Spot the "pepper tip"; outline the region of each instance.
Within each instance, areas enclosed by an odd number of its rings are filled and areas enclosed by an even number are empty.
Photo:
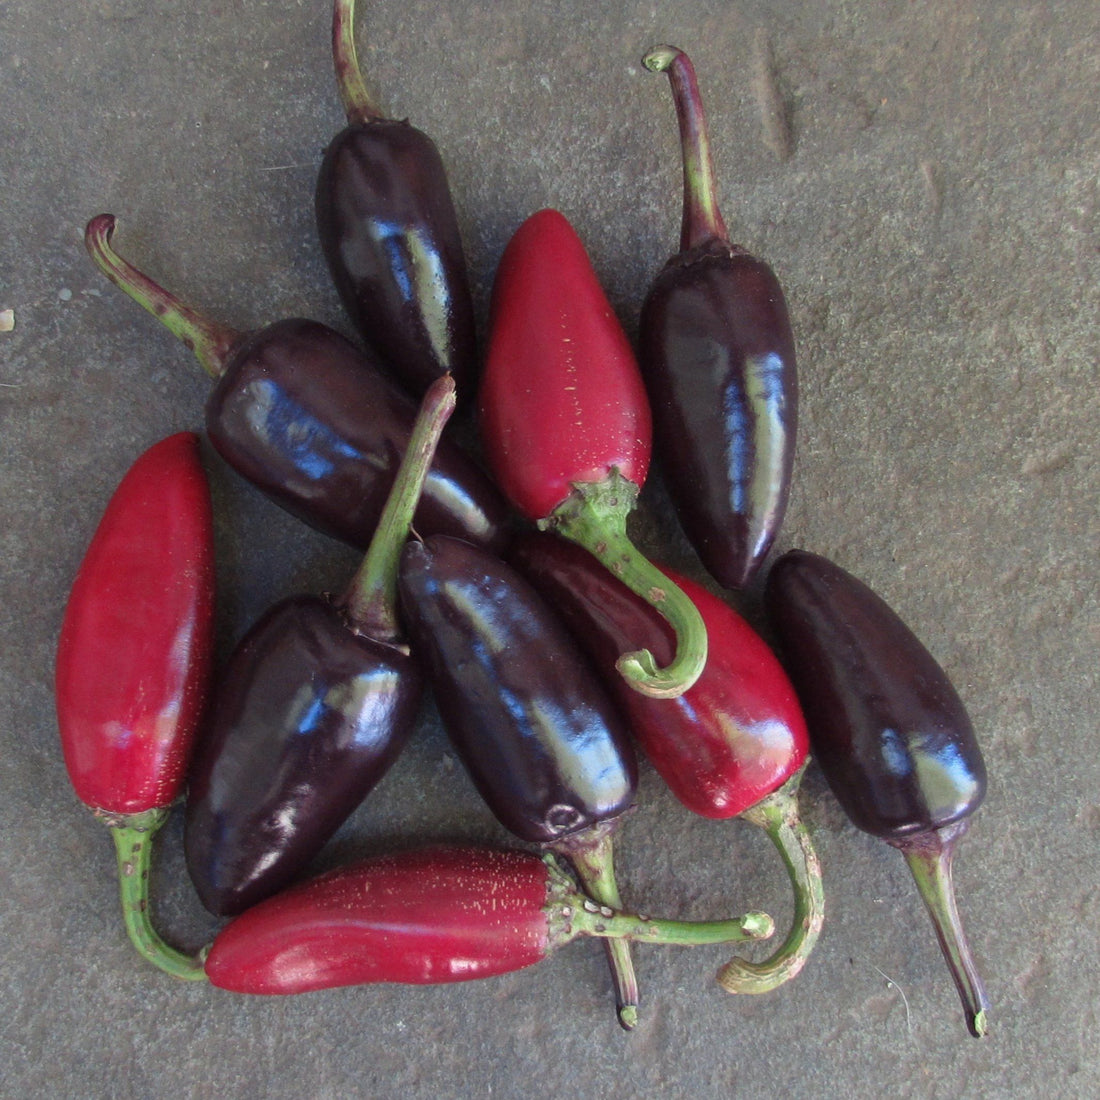
[[[642,58],[642,65],[651,72],[659,73],[666,71],[669,67],[683,52],[676,47],[667,45],[660,45],[650,49]]]

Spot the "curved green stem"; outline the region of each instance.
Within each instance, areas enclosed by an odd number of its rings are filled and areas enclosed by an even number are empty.
[[[776,791],[740,815],[744,820],[763,828],[778,850],[787,869],[794,893],[794,913],[787,937],[766,960],[756,963],[737,958],[731,959],[718,973],[717,980],[726,991],[735,994],[758,994],[768,992],[797,976],[802,970],[818,939],[824,921],[824,895],[820,863],[808,831],[799,816],[798,791],[806,764],[801,769]]]
[[[203,367],[212,378],[220,377],[239,334],[200,315],[119,256],[114,250],[111,243],[116,223],[112,214],[100,214],[90,220],[85,231],[85,245],[94,263],[110,281],[155,317],[196,355]]]
[[[965,1011],[968,1029],[973,1037],[982,1037],[986,1033],[989,1002],[966,938],[956,904],[952,869],[955,846],[970,824],[967,818],[940,829],[890,842],[903,853],[934,926],[941,949],[954,981]]]
[[[144,813],[104,819],[111,828],[116,849],[122,909],[126,930],[133,945],[146,960],[172,976],[185,980],[204,981],[206,977],[200,959],[184,954],[166,944],[152,926],[149,911],[149,877],[153,837],[167,817],[167,809],[155,809]]]
[[[613,844],[611,834],[605,829],[591,843],[569,848],[568,855],[587,893],[595,903],[617,910],[622,910],[622,902],[613,866]],[[629,939],[609,938],[604,943],[615,986],[618,1018],[623,1030],[631,1030],[637,1026],[639,993]]]
[[[396,643],[401,635],[397,609],[397,579],[400,556],[410,531],[413,517],[443,430],[456,405],[454,379],[448,374],[436,380],[424,396],[392,488],[367,552],[341,602],[353,627],[378,642]]]
[[[675,698],[691,687],[701,674],[707,658],[707,631],[696,604],[635,548],[626,533],[626,521],[637,500],[639,488],[613,468],[611,477],[604,482],[576,483],[572,494],[539,527],[549,528],[584,547],[624,583],[657,610],[675,630],[677,646],[675,656],[668,666],[659,669],[651,652],[645,649],[621,655],[616,666],[632,688],[656,698]]]
[[[360,125],[383,117],[367,89],[358,63],[355,36],[354,16],[355,0],[334,0],[332,27],[332,49],[338,89],[349,124]]]
[[[712,239],[728,242],[728,233],[717,203],[717,187],[704,110],[693,65],[685,52],[673,46],[659,46],[650,50],[642,59],[643,65],[652,72],[666,72],[669,77],[679,126],[683,167],[683,209],[681,233],[681,250],[686,251]]]

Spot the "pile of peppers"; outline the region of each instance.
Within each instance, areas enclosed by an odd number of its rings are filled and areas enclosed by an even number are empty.
[[[614,871],[613,838],[636,799],[640,751],[687,809],[709,819],[741,818],[766,830],[790,876],[795,910],[787,933],[765,957],[728,959],[717,978],[728,993],[766,994],[799,975],[821,934],[826,913],[820,863],[799,807],[800,780],[814,758],[853,824],[903,851],[929,913],[974,1036],[985,1034],[988,1001],[959,917],[951,878],[954,849],[986,792],[985,766],[963,704],[936,661],[884,601],[833,562],[803,550],[787,551],[767,571],[763,600],[783,661],[716,587],[745,603],[779,533],[792,480],[798,400],[793,330],[779,281],[769,265],[731,242],[721,212],[699,86],[686,53],[665,45],[646,53],[644,67],[669,75],[680,133],[684,186],[680,248],[657,274],[640,311],[637,353],[612,310],[578,234],[558,210],[536,211],[517,228],[496,269],[486,345],[480,350],[458,220],[439,149],[411,123],[387,118],[368,93],[356,58],[354,0],[334,0],[333,62],[348,123],[325,150],[314,197],[320,247],[360,343],[302,317],[238,334],[186,305],[114,251],[114,216],[93,217],[84,238],[95,265],[184,342],[215,381],[205,409],[206,434],[216,455],[272,499],[322,532],[362,548],[366,556],[342,594],[294,596],[275,605],[245,634],[221,669],[211,667],[216,601],[211,493],[197,433],[175,434],[139,456],[107,505],[72,588],[56,653],[56,701],[63,756],[78,798],[113,831],[125,929],[141,956],[170,975],[246,994],[287,994],[374,982],[439,983],[484,978],[529,966],[581,935],[604,940],[622,1027],[637,1026],[640,997],[631,944],[715,945],[766,940],[776,929],[765,913],[690,922],[639,915],[624,905]],[[513,848],[419,847],[309,877],[310,863],[413,738],[424,693],[431,692],[453,748],[494,815],[520,842]],[[176,801],[184,800],[186,867],[202,904],[227,920],[210,945],[189,954],[160,937],[149,892],[152,840]],[[655,451],[708,586],[647,559],[627,534]],[[456,408],[476,419],[480,446],[471,453],[446,426]]]

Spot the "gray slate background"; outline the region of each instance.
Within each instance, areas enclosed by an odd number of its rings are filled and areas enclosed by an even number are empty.
[[[678,234],[679,166],[667,81],[640,69],[644,49],[671,40],[693,55],[710,112],[724,211],[735,237],[773,263],[787,289],[800,351],[804,411],[792,507],[781,541],[828,554],[881,591],[942,661],[968,702],[988,759],[991,791],[956,862],[961,905],[993,1002],[990,1037],[972,1041],[901,857],[847,825],[816,771],[807,777],[806,810],[827,871],[828,921],[816,955],[798,981],[766,998],[733,1000],[709,981],[724,952],[640,949],[644,1021],[632,1037],[617,1030],[601,951],[584,942],[521,974],[444,989],[365,988],[266,1001],[178,985],[142,964],[121,937],[110,839],[73,798],[59,757],[51,696],[53,650],[68,587],[110,491],[139,452],[171,431],[200,428],[206,378],[183,348],[97,274],[80,245],[84,221],[104,209],[119,215],[118,247],[196,305],[240,328],[298,313],[347,329],[317,253],[311,217],[312,180],[325,142],[343,124],[330,71],[324,0],[0,2],[0,309],[14,309],[15,330],[1,334],[0,767],[0,1095],[15,1097],[442,1097],[466,1095],[1085,1097],[1099,1092],[1100,762],[1096,751],[1098,476],[1098,8],[1094,2],[832,0],[617,2],[361,2],[360,57],[383,106],[433,134],[449,165],[483,317],[497,256],[517,223],[542,205],[559,206],[577,226],[629,332],[646,286]],[[703,916],[761,906],[786,919],[787,885],[768,843],[746,825],[693,819],[648,771],[618,850],[623,892],[653,911]],[[354,554],[293,523],[205,450],[219,517],[221,655],[275,597],[342,584]],[[507,842],[463,776],[429,708],[413,745],[320,861],[323,866],[400,843],[446,836]],[[179,944],[197,948],[214,931],[183,876],[178,818],[164,831],[155,883],[159,925]],[[655,477],[637,530],[649,549],[698,575]]]

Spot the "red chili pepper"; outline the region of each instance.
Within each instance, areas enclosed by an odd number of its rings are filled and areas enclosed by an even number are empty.
[[[718,820],[739,816],[765,830],[783,857],[795,891],[795,916],[786,941],[763,964],[734,959],[719,973],[720,982],[729,992],[765,992],[798,974],[817,940],[822,921],[823,901],[819,862],[798,813],[797,792],[808,753],[808,731],[795,691],[776,657],[758,634],[729,605],[688,579],[666,571],[700,611],[711,640],[706,666],[694,686],[674,700],[655,700],[629,690],[612,669],[625,638],[640,639],[660,660],[671,652],[675,639],[655,611],[576,548],[551,536],[532,533],[520,537],[509,558],[556,608],[613,689],[642,748],[677,798],[695,813]]]
[[[480,396],[481,427],[488,460],[504,492],[524,515],[582,545],[653,605],[673,625],[678,643],[670,665],[659,670],[647,652],[626,653],[618,661],[619,670],[638,691],[657,696],[675,696],[687,688],[700,673],[706,658],[706,633],[695,607],[633,547],[626,535],[626,522],[647,475],[651,450],[651,415],[643,383],[627,339],[597,279],[582,243],[564,215],[548,208],[533,215],[519,227],[505,250],[494,282],[490,339]]]
[[[151,928],[147,911],[147,880],[151,837],[163,822],[184,781],[192,740],[204,703],[210,662],[214,592],[213,525],[208,487],[194,433],[178,433],[153,446],[135,462],[111,498],[76,577],[64,617],[57,655],[55,685],[60,735],[66,766],[78,797],[112,828],[118,854],[124,914],[132,941],[146,958],[177,976],[203,978],[198,964],[163,944]]]
[[[637,917],[598,906],[582,896],[552,861],[526,852],[457,848],[431,848],[375,858],[330,872],[258,904],[227,925],[214,940],[204,964],[212,985],[239,993],[289,994],[368,983],[436,984],[484,978],[525,968],[581,934],[686,945],[757,939],[769,934],[771,919],[757,912],[722,922],[673,922]]]

